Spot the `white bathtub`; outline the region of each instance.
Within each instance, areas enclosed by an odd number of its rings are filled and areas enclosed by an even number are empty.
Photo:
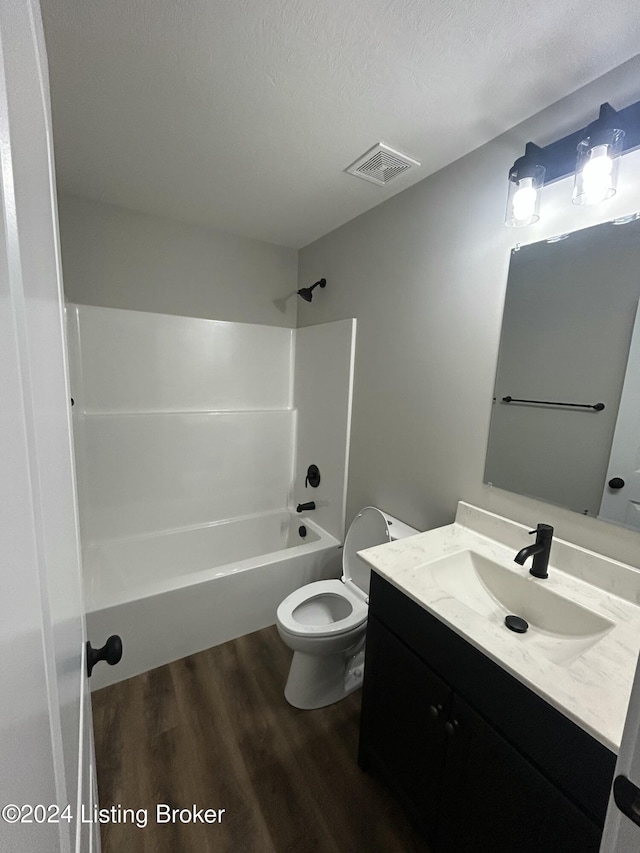
[[[307,518],[284,511],[152,535],[136,536],[86,546],[83,550],[88,637],[94,647],[101,646],[110,634],[119,634],[123,642],[123,658],[115,668],[102,663],[92,672],[92,690],[102,687],[275,623],[276,606],[294,589],[316,580],[340,575],[340,542]],[[302,524],[307,530],[304,538],[298,533]]]

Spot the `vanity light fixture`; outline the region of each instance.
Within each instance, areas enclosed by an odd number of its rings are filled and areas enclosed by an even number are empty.
[[[578,145],[573,202],[577,204],[597,204],[615,194],[617,189],[617,173],[624,140],[625,132],[621,129],[618,113],[607,103],[601,105],[599,118],[585,129],[585,135]]]
[[[519,227],[531,224],[539,219],[540,191],[543,187],[546,169],[542,163],[542,150],[530,141],[525,148],[525,154],[516,160],[509,173],[509,188],[506,217],[505,221],[508,226]]]
[[[509,226],[526,226],[539,220],[540,197],[543,186],[574,174],[573,203],[582,205],[599,203],[616,194],[618,169],[621,155],[640,146],[640,101],[621,110],[617,111],[607,103],[601,105],[598,118],[585,127],[542,148],[531,142],[527,142],[524,155],[515,161],[509,172],[509,190],[505,223]]]

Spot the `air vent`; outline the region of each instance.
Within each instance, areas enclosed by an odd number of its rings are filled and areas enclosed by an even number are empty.
[[[383,144],[379,143],[372,148],[347,168],[346,172],[383,187],[396,177],[406,171],[413,166],[421,166],[419,162]]]

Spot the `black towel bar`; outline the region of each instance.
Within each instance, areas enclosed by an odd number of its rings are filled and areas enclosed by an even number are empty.
[[[605,403],[588,404],[584,404],[536,400],[516,398],[509,396],[502,397],[502,402],[509,403],[513,402],[518,403],[525,403],[541,405],[557,406],[561,406],[592,409],[596,411],[601,411],[605,409]]]

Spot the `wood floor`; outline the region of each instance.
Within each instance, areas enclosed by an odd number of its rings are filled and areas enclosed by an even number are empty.
[[[103,853],[386,853],[428,853],[385,788],[358,768],[356,763],[360,691],[328,709],[300,712],[285,703],[283,691],[291,655],[271,627],[93,693],[94,722],[100,806],[149,810],[146,829],[131,823],[102,824]],[[178,808],[226,809],[219,824],[156,824],[156,802]]]

